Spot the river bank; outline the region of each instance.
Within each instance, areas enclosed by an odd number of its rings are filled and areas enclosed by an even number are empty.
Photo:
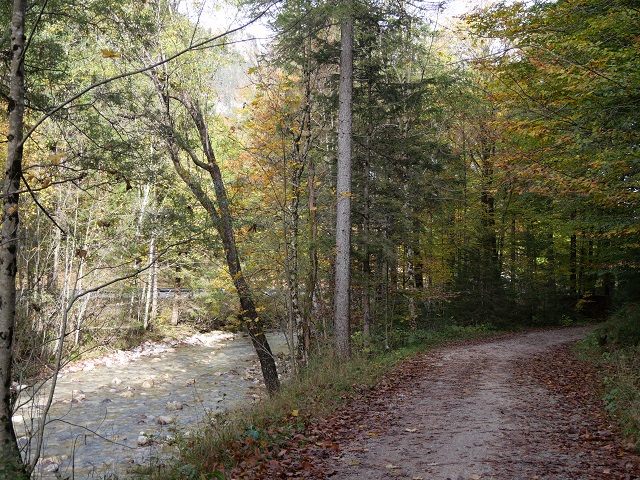
[[[45,446],[35,477],[44,479],[63,478],[106,478],[110,475],[122,477],[131,467],[149,464],[173,453],[176,442],[206,422],[209,415],[258,399],[264,394],[257,358],[248,337],[220,332],[192,335],[184,339],[145,343],[126,351],[119,351],[100,357],[83,360],[66,366],[58,375],[55,397],[46,423]],[[35,395],[33,402],[22,407],[14,417],[14,425],[21,445],[26,446],[38,423],[36,419],[45,402],[44,394]],[[269,339],[275,354],[284,354],[288,349],[283,335],[270,334]]]

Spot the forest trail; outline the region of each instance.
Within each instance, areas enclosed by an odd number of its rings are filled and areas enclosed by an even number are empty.
[[[594,371],[574,357],[569,344],[586,336],[588,329],[582,327],[525,333],[460,346],[448,347],[424,354],[405,362],[373,390],[314,427],[314,433],[324,446],[296,452],[313,463],[312,471],[299,478],[326,478],[340,480],[410,479],[414,480],[557,479],[603,479],[640,478],[638,457],[625,449],[603,411],[603,406],[594,390],[597,384]]]

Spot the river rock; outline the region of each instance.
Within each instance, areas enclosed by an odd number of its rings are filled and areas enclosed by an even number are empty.
[[[166,415],[167,416],[162,415],[164,416],[159,416],[156,418],[156,422],[160,425],[166,425],[171,424],[175,422],[175,417]]]
[[[146,432],[140,432],[140,433],[137,439],[137,445],[140,446],[146,446],[150,444],[151,443],[151,439],[144,433]]]
[[[56,464],[60,464],[62,463],[70,457],[67,455],[51,455],[53,456],[49,456],[42,458],[41,462],[45,465],[56,463]]]
[[[78,390],[72,390],[72,402],[75,403],[81,402],[85,400],[86,399],[86,395],[82,391]]]
[[[152,379],[148,379],[142,382],[142,388],[153,388],[154,386],[154,380]]]
[[[57,463],[50,463],[43,468],[43,472],[46,473],[54,473],[59,471],[59,469],[60,465]]]
[[[112,379],[111,382],[112,385],[119,385],[123,382],[122,381],[120,378],[116,377]]]
[[[127,390],[123,392],[119,395],[125,398],[130,398],[134,396],[133,392],[131,390]]]
[[[169,401],[168,403],[167,401],[166,408],[168,410],[181,410],[183,409],[183,405],[180,402],[176,401]]]

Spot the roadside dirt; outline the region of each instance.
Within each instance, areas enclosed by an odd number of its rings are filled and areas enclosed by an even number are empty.
[[[638,456],[625,449],[620,438],[605,414],[597,392],[596,372],[572,355],[569,344],[585,336],[587,328],[570,328],[521,334],[474,344],[445,348],[419,356],[402,364],[393,375],[389,375],[372,391],[364,394],[319,424],[310,427],[308,434],[316,442],[297,447],[293,444],[280,454],[277,468],[263,478],[303,478],[349,480],[407,479],[412,480],[567,479],[640,479],[640,466]]]

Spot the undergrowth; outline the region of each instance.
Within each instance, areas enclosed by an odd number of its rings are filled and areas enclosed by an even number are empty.
[[[600,326],[581,343],[579,350],[585,357],[597,362],[603,370],[604,398],[607,411],[613,416],[620,425],[624,433],[635,446],[636,451],[640,451],[640,305],[634,304],[629,304],[618,310],[613,314],[610,320]]]
[[[440,345],[494,335],[495,331],[490,326],[457,327],[450,326],[434,330],[426,330],[408,333],[394,332],[393,343],[396,348],[376,347],[362,339],[354,338],[355,352],[349,360],[336,360],[329,350],[317,353],[310,362],[296,377],[284,382],[281,392],[276,396],[244,408],[211,416],[205,428],[196,435],[177,439],[178,460],[167,464],[158,464],[138,473],[141,478],[169,480],[196,480],[225,479],[228,472],[246,467],[247,462],[259,462],[274,457],[292,438],[304,442],[307,428],[345,404],[351,399],[373,389],[382,376],[400,361],[415,353]]]

